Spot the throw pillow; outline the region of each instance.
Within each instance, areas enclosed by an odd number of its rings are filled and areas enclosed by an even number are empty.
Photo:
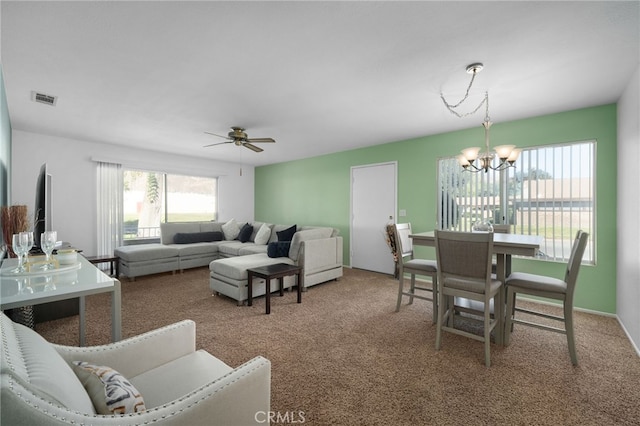
[[[204,242],[221,241],[224,237],[223,232],[214,231],[209,232],[185,233],[176,233],[174,236],[174,244],[186,244],[191,243]]]
[[[225,240],[234,240],[237,238],[240,231],[240,228],[235,219],[232,219],[227,222],[221,226],[224,234]]]
[[[93,365],[86,362],[78,361],[74,361],[74,371],[81,381],[93,403],[97,413],[105,415],[123,414],[127,414],[139,412],[146,410],[142,396],[132,384],[118,372],[110,367]]]
[[[240,231],[237,238],[240,242],[244,243],[250,241],[250,238],[253,231],[253,226],[249,225],[249,223],[246,223],[240,230]]]
[[[271,234],[271,227],[266,224],[263,224],[258,231],[254,239],[254,243],[258,245],[263,245],[267,244],[270,238]]]
[[[291,227],[281,231],[277,232],[278,241],[291,241],[297,229],[297,225],[296,225],[291,226]]]
[[[274,258],[281,257],[287,257],[289,252],[291,241],[278,241],[269,243],[267,247],[267,251],[268,257]]]

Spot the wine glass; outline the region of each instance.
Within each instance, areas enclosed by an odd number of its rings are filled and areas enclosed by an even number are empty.
[[[12,248],[13,252],[17,255],[18,259],[18,267],[13,270],[13,272],[20,273],[25,272],[24,263],[24,256],[26,252],[26,247],[28,243],[28,239],[27,235],[22,233],[13,234],[12,239]]]
[[[0,265],[1,265],[4,259],[5,255],[7,255],[8,248],[6,243],[5,242],[3,238],[0,243]]]
[[[47,231],[41,234],[41,248],[46,256],[46,262],[42,269],[51,269],[53,266],[51,262],[51,255],[56,243],[57,237],[57,231]]]
[[[25,231],[20,234],[26,234],[27,238],[27,240],[25,248],[25,262],[28,262],[29,254],[30,250],[33,248],[34,244],[34,237],[33,232],[29,231]]]

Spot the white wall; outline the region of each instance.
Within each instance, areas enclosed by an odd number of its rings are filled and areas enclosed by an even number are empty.
[[[619,320],[632,340],[640,356],[640,230],[639,222],[640,216],[640,174],[636,173],[640,159],[640,66],[639,66],[618,103],[618,149],[617,153],[618,171],[617,181],[618,193],[617,218],[618,227],[617,236],[617,313]]]
[[[242,221],[252,221],[254,217],[254,167],[243,165],[241,177],[238,164],[218,162],[211,160],[127,148],[113,145],[62,138],[28,132],[12,130],[12,192],[11,205],[23,204],[28,206],[29,215],[32,221],[35,198],[36,179],[42,164],[46,162],[52,178],[52,226],[58,233],[58,239],[69,242],[89,255],[95,255],[97,250],[96,213],[96,159],[120,163],[126,166],[172,173],[219,177],[219,220],[223,221],[232,218]]]

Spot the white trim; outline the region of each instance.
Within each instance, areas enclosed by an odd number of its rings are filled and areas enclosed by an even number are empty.
[[[640,357],[640,349],[635,343],[632,337],[620,319],[619,316],[615,315],[615,317],[620,325],[625,334],[629,340],[632,346],[635,350],[636,354]]]

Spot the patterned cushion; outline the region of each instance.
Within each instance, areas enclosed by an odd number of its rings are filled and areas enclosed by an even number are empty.
[[[146,410],[142,396],[132,384],[125,378],[121,374],[109,367],[92,365],[86,362],[78,361],[74,361],[74,370],[88,393],[98,414],[110,415],[117,414],[126,414],[144,411]]]

